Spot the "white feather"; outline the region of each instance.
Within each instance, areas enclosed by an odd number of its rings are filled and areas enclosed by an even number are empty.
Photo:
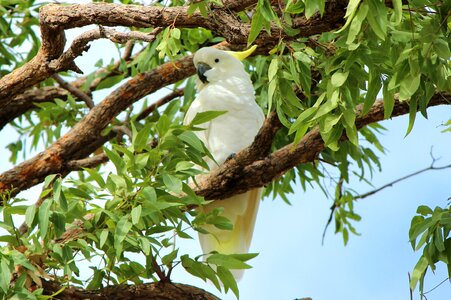
[[[223,51],[212,48],[202,48],[194,55],[194,64],[202,63],[207,64],[212,68],[203,74],[207,77],[208,83],[197,82],[198,95],[186,113],[184,123],[189,124],[197,113],[208,111],[226,111],[228,112],[202,125],[205,130],[196,132],[197,136],[201,139],[212,154],[218,164],[222,164],[232,153],[236,153],[251,144],[263,123],[264,115],[260,107],[256,104],[253,86],[249,76],[245,71],[243,65],[239,60]],[[262,189],[256,189],[219,201],[215,201],[201,208],[207,213],[217,207],[224,207],[224,216],[228,218],[234,226],[233,231],[221,230],[213,226],[204,227],[212,234],[208,235],[200,235],[201,246],[205,254],[214,250],[226,254],[248,252],[251,240]],[[235,278],[239,279],[243,273],[239,271],[234,273]],[[208,161],[210,169],[217,167],[214,162]]]

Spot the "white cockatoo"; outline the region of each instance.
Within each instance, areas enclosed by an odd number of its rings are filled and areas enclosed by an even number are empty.
[[[262,109],[255,103],[255,92],[249,75],[245,70],[241,61],[251,54],[255,50],[256,46],[248,50],[241,52],[224,51],[209,47],[199,49],[195,54],[193,59],[198,75],[197,85],[198,95],[189,108],[184,119],[184,124],[189,124],[198,113],[209,111],[226,111],[226,113],[200,126],[206,130],[194,132],[209,150],[217,163],[211,160],[206,160],[211,170],[224,162],[230,155],[238,152],[251,144],[262,125],[264,121],[264,115]],[[220,201],[214,201],[200,208],[207,212],[219,207],[224,207],[223,216],[227,217],[233,225],[233,230],[222,230],[210,225],[205,227],[211,234],[199,234],[200,241],[203,252],[207,254],[214,250],[224,254],[247,253],[251,242],[257,212],[262,190],[258,188]],[[233,271],[234,276],[237,280],[242,276],[242,272]]]

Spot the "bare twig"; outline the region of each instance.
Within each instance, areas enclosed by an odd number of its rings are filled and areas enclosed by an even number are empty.
[[[322,245],[324,245],[325,236],[328,228],[332,221],[333,217],[333,215],[337,207],[339,207],[338,201],[341,199],[343,192],[342,190],[343,186],[344,179],[343,176],[341,176],[337,184],[336,190],[338,190],[338,194],[334,202],[330,208],[330,214],[327,222],[323,231],[322,238]]]
[[[143,119],[150,115],[155,109],[167,103],[176,98],[180,97],[184,94],[184,90],[183,88],[181,89],[177,89],[173,91],[149,106],[140,113],[137,118],[138,121]]]
[[[105,153],[101,153],[94,156],[82,159],[69,161],[67,164],[68,169],[72,171],[76,171],[81,170],[84,168],[92,168],[97,166],[108,161],[108,158]]]
[[[169,282],[168,278],[165,273],[164,271],[158,264],[155,257],[153,257],[152,262],[152,266],[161,282]]]
[[[421,292],[421,296],[425,298],[426,300],[426,296],[425,295],[433,291],[439,287],[447,281],[449,281],[449,278],[446,278],[443,280],[435,286],[426,292],[422,293]],[[409,283],[410,281],[410,273],[409,275]]]
[[[438,167],[434,166],[434,165],[437,160],[438,159],[434,158],[431,151],[432,162],[430,166],[427,167],[407,175],[397,179],[378,188],[364,194],[354,196],[354,200],[362,199],[375,194],[382,190],[395,184],[422,173],[427,171],[434,170],[441,170],[451,168],[451,164],[446,165]],[[341,194],[334,202],[330,208],[331,211],[327,222],[324,229],[322,237],[322,244],[324,244],[325,235],[328,228],[332,221],[334,212],[339,206],[337,201],[341,198]],[[341,177],[340,180],[337,184],[337,189],[341,190],[343,181]]]
[[[397,179],[382,186],[378,188],[363,194],[355,196],[354,198],[355,200],[360,199],[362,199],[375,194],[380,191],[388,187],[392,187],[393,185],[397,183],[405,180],[412,177],[420,174],[427,171],[434,170],[441,170],[449,168],[451,168],[451,164],[443,166],[437,167],[435,167],[432,163],[430,166],[412,173]]]
[[[161,32],[161,28],[156,28],[152,33],[145,33],[136,31],[126,32],[120,32],[111,28],[99,26],[99,28],[93,29],[83,33],[74,40],[68,50],[63,53],[59,58],[52,61],[48,64],[54,71],[61,71],[65,69],[67,65],[70,65],[76,57],[80,56],[83,52],[89,49],[88,43],[97,39],[106,38],[116,43],[125,43],[131,40],[142,40],[150,43],[154,41],[158,33]],[[72,66],[75,72],[82,73],[76,66]]]
[[[62,77],[55,73],[52,77],[57,81],[60,86],[68,91],[73,95],[78,98],[84,101],[90,110],[94,107],[94,103],[91,97],[89,97],[86,93],[70,84],[63,79]]]

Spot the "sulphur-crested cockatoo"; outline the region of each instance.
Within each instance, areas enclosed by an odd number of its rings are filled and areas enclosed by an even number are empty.
[[[198,113],[209,111],[226,111],[226,113],[208,122],[201,125],[205,130],[195,132],[209,150],[217,163],[211,160],[206,160],[211,170],[224,162],[230,155],[238,152],[252,143],[264,120],[264,115],[261,109],[255,102],[255,94],[252,83],[241,61],[253,52],[255,47],[243,52],[222,51],[211,47],[202,48],[196,52],[193,59],[198,75],[197,85],[198,95],[189,108],[184,119],[184,124],[189,124]],[[241,253],[247,253],[250,245],[261,194],[260,188],[219,201],[214,201],[199,209],[208,212],[219,207],[224,207],[223,216],[227,217],[233,225],[233,230],[222,230],[210,225],[205,227],[212,235],[200,234],[199,237],[203,252],[208,253],[214,250],[224,254]],[[243,273],[234,271],[234,275],[238,280]]]

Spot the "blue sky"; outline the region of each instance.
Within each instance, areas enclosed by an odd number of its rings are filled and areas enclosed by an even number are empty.
[[[292,205],[287,205],[280,199],[265,199],[260,206],[251,251],[261,253],[258,257],[252,260],[253,269],[247,270],[239,284],[241,299],[290,299],[311,297],[315,300],[328,299],[340,300],[359,299],[373,300],[409,299],[408,272],[412,270],[420,254],[413,252],[408,241],[408,231],[411,219],[419,205],[446,206],[450,195],[451,169],[440,171],[431,171],[412,178],[360,201],[354,209],[363,217],[356,227],[361,236],[351,236],[348,245],[344,246],[341,236],[333,234],[333,223],[327,233],[324,246],[320,245],[322,233],[330,212],[331,201],[319,190],[302,191],[299,186],[291,197]],[[381,155],[382,173],[375,173],[372,183],[377,187],[431,164],[430,151],[432,145],[434,155],[441,158],[436,165],[451,164],[451,133],[441,133],[441,124],[449,120],[451,109],[443,106],[429,110],[429,121],[418,115],[412,134],[404,138],[408,122],[405,116],[382,122],[388,131],[380,138],[388,153]],[[88,54],[78,59],[77,64],[88,73],[98,58],[103,57],[105,62],[117,54],[109,42],[94,42]],[[211,284],[206,284],[179,269],[173,275],[173,280],[204,288],[225,299],[236,299],[231,293],[221,296]],[[5,147],[14,136],[11,130],[4,130],[0,135],[0,172],[9,169]],[[447,277],[446,267],[441,265],[434,276],[429,274],[426,279],[425,291],[430,289]],[[451,292],[451,284],[447,282],[428,294],[428,299],[448,299]],[[180,241],[180,253],[200,254],[200,248],[196,241]],[[373,188],[353,180],[351,187],[363,193]],[[39,190],[35,189],[25,193],[33,202],[38,196]],[[417,292],[413,299],[419,299]],[[105,49],[113,50],[109,54]]]
[[[293,206],[288,206],[280,199],[273,200],[265,199],[260,206],[251,251],[261,254],[251,262],[253,269],[247,270],[239,284],[241,299],[290,299],[311,297],[315,300],[325,299],[344,300],[354,299],[381,300],[409,299],[408,272],[411,272],[420,254],[413,251],[408,241],[408,231],[411,219],[419,205],[446,206],[451,195],[450,187],[451,169],[440,171],[430,171],[404,181],[360,201],[354,208],[362,217],[362,221],[355,225],[361,236],[351,236],[348,245],[344,247],[341,235],[334,235],[333,223],[327,233],[324,246],[321,245],[322,231],[329,215],[331,203],[320,190],[302,191],[299,187],[291,198]],[[431,164],[430,153],[432,145],[435,158],[440,158],[436,166],[451,164],[451,133],[441,133],[441,124],[447,121],[450,115],[450,108],[443,106],[429,109],[429,120],[418,115],[412,134],[404,138],[409,118],[404,116],[382,122],[388,130],[380,139],[387,150],[386,155],[381,155],[382,172],[374,175],[372,184],[378,187]],[[426,278],[425,292],[448,277],[445,265],[440,265],[434,276],[431,272]],[[451,293],[451,284],[446,282],[428,295],[428,299],[447,299]],[[370,186],[356,182],[350,185],[361,193],[372,190]],[[215,288],[199,281],[193,284],[215,292]],[[177,273],[175,279],[186,282],[185,275]],[[235,299],[230,293],[223,299]],[[197,252],[195,243],[191,243],[192,250]],[[414,293],[414,299],[419,299],[418,293]]]

